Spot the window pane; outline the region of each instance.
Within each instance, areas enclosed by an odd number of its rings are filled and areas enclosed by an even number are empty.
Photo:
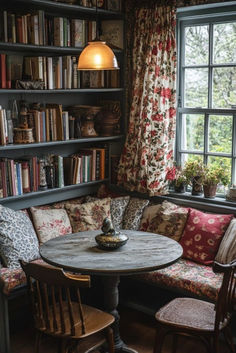
[[[209,150],[210,152],[214,152],[231,153],[232,147],[232,122],[233,124],[232,116],[212,116],[212,114],[209,118]]]
[[[191,154],[182,153],[181,156],[181,165],[184,166],[185,162],[190,161],[195,161],[195,160],[203,162],[203,156]]]
[[[235,105],[236,99],[236,67],[226,67],[224,68],[215,68],[213,71],[213,108],[231,108],[231,105]]]
[[[224,169],[228,171],[228,176],[230,181],[231,177],[231,158],[224,157],[220,157],[210,156],[208,159],[208,165],[214,164],[212,165],[223,167]],[[220,184],[219,184],[217,188],[217,192],[220,193],[224,193],[227,191],[228,187],[229,186],[224,187],[224,185]]]
[[[182,117],[182,133],[181,138],[182,148],[183,150],[196,151],[203,151],[204,145],[204,117],[203,115],[195,114],[184,114]]]
[[[190,107],[194,108],[198,107],[202,107],[206,108],[208,103],[208,69],[204,69],[200,68],[198,69],[185,69],[185,107]]]
[[[214,27],[213,34],[214,38],[213,57],[213,62],[217,64],[222,63],[236,63],[236,22],[232,23],[215,24]]]
[[[209,26],[205,25],[203,26],[198,26],[186,27],[185,30],[185,65],[193,65],[208,64],[208,60],[209,38]]]

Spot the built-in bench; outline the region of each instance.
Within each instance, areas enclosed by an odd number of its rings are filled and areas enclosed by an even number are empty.
[[[151,303],[149,296],[150,295],[157,299],[155,304],[159,304],[156,293],[160,292],[160,288],[168,289],[176,295],[182,294],[196,297],[215,302],[222,278],[221,273],[214,273],[211,266],[195,262],[189,259],[181,259],[176,263],[163,269],[127,278],[123,277],[121,283],[121,297],[123,303],[129,302],[134,304],[143,301],[145,305]],[[107,216],[111,215],[114,225],[119,228],[130,229],[138,229],[150,231],[150,223],[155,216],[157,219],[158,209],[154,207],[156,203],[160,206],[162,201],[174,201],[175,205],[183,205],[188,213],[187,206],[198,206],[195,208],[213,211],[225,214],[230,213],[236,213],[234,208],[220,206],[219,211],[213,206],[208,207],[208,205],[197,202],[189,202],[169,197],[160,197],[150,201],[146,199],[129,196],[113,197],[118,195],[112,194],[111,204]],[[0,353],[12,353],[10,349],[9,318],[9,310],[8,306],[10,302],[24,293],[26,288],[26,280],[23,272],[19,267],[18,269],[3,267],[0,270]],[[41,209],[45,212],[52,209],[66,209],[69,215],[72,231],[77,231],[78,221],[73,213],[82,207],[84,213],[89,202],[96,202],[97,198],[86,198],[84,203],[78,200],[78,206],[65,207],[66,202],[71,202],[71,200],[66,201],[53,206],[51,205],[41,206]],[[178,210],[178,206],[168,220],[174,224]],[[40,232],[33,216],[34,227],[38,236]],[[100,192],[99,197],[105,200],[105,197],[110,195]],[[158,229],[161,229],[157,221]],[[76,201],[73,205],[77,205]]]

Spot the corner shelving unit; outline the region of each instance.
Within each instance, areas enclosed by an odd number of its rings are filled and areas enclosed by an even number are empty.
[[[0,105],[4,108],[9,109],[9,101],[14,99],[19,100],[25,100],[30,103],[36,102],[49,103],[56,103],[60,102],[64,106],[68,106],[76,104],[94,105],[98,104],[99,100],[120,100],[121,106],[122,116],[124,116],[124,83],[123,78],[124,54],[123,50],[115,49],[114,51],[119,60],[121,69],[121,83],[119,88],[87,88],[69,89],[37,90],[9,89],[0,89]],[[125,126],[121,118],[121,134],[116,136],[102,137],[82,138],[64,141],[56,141],[39,143],[19,144],[9,144],[5,146],[0,146],[0,158],[19,158],[25,156],[30,156],[51,153],[59,153],[65,156],[76,152],[83,147],[100,147],[106,144],[110,153],[113,144],[119,143],[123,140]],[[17,196],[11,196],[0,199],[1,204],[17,209],[58,201],[94,192],[101,182],[109,182],[110,176],[110,157],[109,159],[108,174],[104,180],[100,180],[57,188],[42,191],[32,192]],[[22,7],[31,13],[35,10],[41,9],[52,16],[65,16],[73,18],[78,18],[96,20],[96,9],[47,0],[3,0],[1,3],[3,9],[12,10],[22,12]],[[45,55],[79,55],[83,48],[47,46],[16,43],[0,42],[0,53],[10,53],[24,56]],[[124,20],[124,13],[98,9],[98,14],[99,20],[108,20],[115,19]]]

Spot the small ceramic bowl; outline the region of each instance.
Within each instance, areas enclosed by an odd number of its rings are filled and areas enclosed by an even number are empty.
[[[129,239],[127,235],[119,233],[120,232],[115,232],[115,234],[100,234],[94,237],[99,247],[100,248],[106,250],[113,250],[117,249],[125,244],[128,240]]]

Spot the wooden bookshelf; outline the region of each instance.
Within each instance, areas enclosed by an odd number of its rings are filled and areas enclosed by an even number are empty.
[[[113,88],[98,88],[46,89],[26,89],[4,88],[0,89],[0,104],[2,108],[7,110],[11,109],[12,99],[17,101],[24,100],[30,104],[34,102],[38,102],[45,105],[48,103],[62,104],[63,107],[78,105],[99,105],[99,101],[108,100],[116,100],[120,101],[121,108],[120,133],[112,136],[83,137],[64,141],[56,141],[21,144],[7,144],[0,147],[0,158],[20,159],[26,156],[40,156],[51,153],[59,155],[68,156],[79,151],[80,148],[108,148],[108,157],[105,177],[100,180],[91,181],[74,185],[67,185],[63,187],[31,192],[20,195],[11,196],[0,199],[0,203],[13,208],[17,209],[45,203],[53,202],[94,192],[101,182],[110,182],[110,155],[113,144],[120,144],[123,140],[125,132],[125,124],[122,118],[125,112],[124,99],[125,91],[123,85],[124,50],[118,49],[114,49],[120,64],[120,83],[119,87]],[[47,16],[75,18],[85,19],[87,21],[96,21],[96,9],[77,5],[71,5],[66,3],[46,0],[12,0],[11,2],[3,0],[2,2],[1,15],[4,10],[7,11],[21,14],[25,13],[34,13],[34,11],[43,10]],[[17,43],[10,43],[2,40],[0,43],[0,54],[3,53],[7,55],[38,56],[77,56],[82,52],[82,47],[60,47],[52,45],[41,45]],[[111,11],[104,9],[98,9],[98,15],[99,21],[104,20],[124,20],[124,13],[117,11]]]

